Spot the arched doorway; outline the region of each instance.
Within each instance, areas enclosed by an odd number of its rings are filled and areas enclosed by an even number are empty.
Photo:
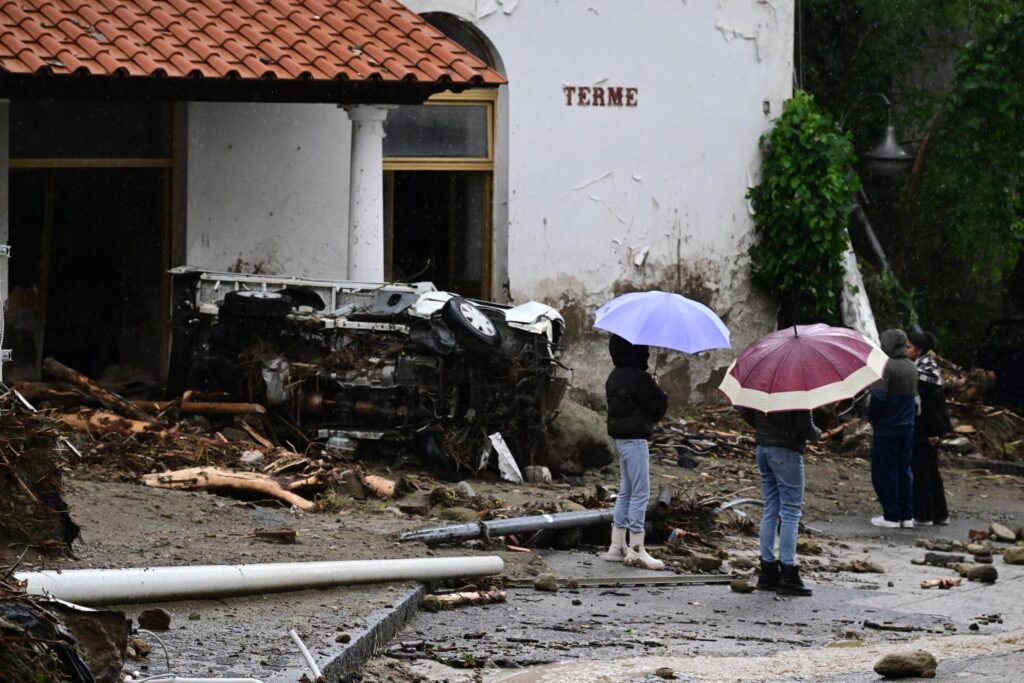
[[[400,106],[390,112],[385,123],[384,166],[386,245],[386,266],[389,280],[432,280],[438,288],[472,297],[490,299],[495,298],[495,190],[499,159],[505,160],[499,149],[499,93],[493,89],[471,89],[458,93],[446,92],[434,96],[423,106]],[[493,49],[476,28],[452,15],[428,12],[422,16],[492,68],[501,69]]]

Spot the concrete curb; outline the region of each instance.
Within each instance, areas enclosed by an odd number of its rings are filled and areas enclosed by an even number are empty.
[[[426,592],[426,587],[422,584],[406,592],[392,608],[376,612],[370,616],[366,629],[356,635],[346,647],[321,667],[324,676],[329,683],[336,683],[346,680],[346,676],[358,670],[373,655],[396,635],[415,614]]]

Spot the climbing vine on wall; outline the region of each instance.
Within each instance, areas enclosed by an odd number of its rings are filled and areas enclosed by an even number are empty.
[[[842,256],[847,244],[846,229],[848,212],[860,182],[853,170],[854,150],[848,135],[842,133],[834,119],[817,105],[811,95],[798,90],[784,105],[783,112],[771,131],[761,138],[763,157],[761,184],[747,192],[755,213],[757,241],[751,249],[754,282],[781,298],[780,324],[819,322],[836,322],[839,316],[840,282],[843,273]]]

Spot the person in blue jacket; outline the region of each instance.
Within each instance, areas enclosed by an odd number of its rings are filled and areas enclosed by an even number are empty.
[[[918,410],[918,369],[906,354],[907,336],[901,329],[888,329],[880,335],[880,347],[889,357],[880,380],[871,389],[867,412],[868,418],[873,427],[873,437],[871,457],[872,483],[884,513],[870,520],[874,526],[890,528],[914,528],[911,467],[915,421]]]

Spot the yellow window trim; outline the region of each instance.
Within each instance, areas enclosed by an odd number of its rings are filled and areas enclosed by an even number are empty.
[[[487,135],[487,157],[383,157],[384,170],[448,170],[489,171],[494,169],[494,134],[495,104],[497,100],[497,91],[490,89],[470,89],[457,94],[449,91],[437,94],[428,99],[424,106],[484,106],[486,110]]]

